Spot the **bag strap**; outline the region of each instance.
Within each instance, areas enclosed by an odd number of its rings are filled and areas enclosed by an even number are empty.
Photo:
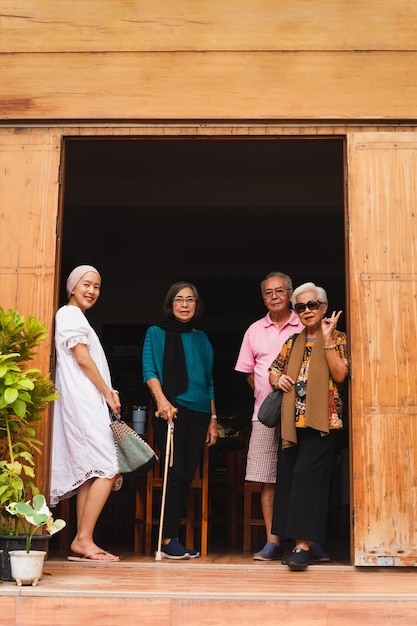
[[[111,408],[112,407],[108,406],[109,412],[110,417],[112,421],[120,421],[120,419]]]
[[[291,349],[288,354],[285,364],[283,372],[283,374],[286,374],[287,372],[289,361],[291,354],[293,348],[296,340],[299,335],[299,333],[296,333],[290,337],[293,338]]]

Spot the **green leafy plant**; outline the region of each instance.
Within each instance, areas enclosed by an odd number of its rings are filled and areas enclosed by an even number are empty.
[[[51,535],[61,530],[66,526],[66,522],[62,519],[54,519],[46,503],[45,497],[41,494],[37,494],[33,499],[33,506],[29,502],[11,502],[7,507],[7,511],[12,515],[25,520],[27,524],[31,524],[32,528],[26,531],[26,553],[30,552],[32,540],[33,536],[38,529],[45,525],[48,532]]]
[[[35,483],[35,471],[34,452],[41,453],[42,443],[36,436],[36,424],[40,421],[47,404],[59,397],[49,375],[42,375],[39,369],[29,367],[30,362],[36,353],[36,349],[47,336],[46,324],[31,316],[26,319],[16,311],[11,310],[5,311],[0,307],[0,534],[17,535],[21,532],[20,518],[10,514],[8,507],[12,502],[25,502],[40,492]]]

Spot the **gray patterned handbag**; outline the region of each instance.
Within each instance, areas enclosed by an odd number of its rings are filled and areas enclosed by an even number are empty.
[[[156,465],[158,458],[155,452],[147,442],[143,439],[125,422],[121,419],[109,408],[111,420],[110,427],[112,430],[117,449],[119,465],[119,469],[122,474],[133,474],[136,476],[143,476],[152,469]]]

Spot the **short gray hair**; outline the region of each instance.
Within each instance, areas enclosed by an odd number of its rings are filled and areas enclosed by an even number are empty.
[[[296,304],[298,296],[306,292],[310,291],[314,291],[318,300],[323,303],[328,304],[327,294],[323,287],[318,286],[311,282],[306,282],[297,287],[294,291],[291,298],[291,302],[293,306]]]
[[[275,272],[270,272],[260,284],[262,296],[264,294],[264,290],[266,281],[271,278],[278,277],[276,278],[281,278],[285,280],[286,289],[290,291],[294,290],[293,289],[293,285],[291,277],[281,272],[277,272],[273,271]]]

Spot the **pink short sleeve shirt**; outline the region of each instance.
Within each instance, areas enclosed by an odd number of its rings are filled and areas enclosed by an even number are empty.
[[[272,322],[269,311],[265,317],[258,320],[251,324],[244,335],[236,364],[234,370],[247,374],[254,373],[254,410],[252,419],[256,421],[259,408],[264,399],[272,389],[269,380],[268,368],[279,353],[283,344],[291,335],[301,332],[304,327],[295,313],[291,310],[291,315],[288,321],[280,328]]]

